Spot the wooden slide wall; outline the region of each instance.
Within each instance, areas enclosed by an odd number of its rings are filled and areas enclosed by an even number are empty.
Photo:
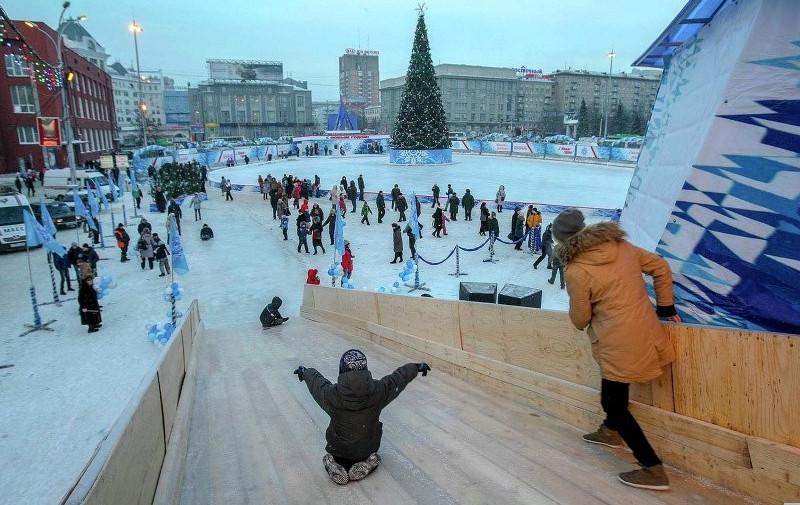
[[[663,459],[673,465],[769,503],[800,502],[800,337],[784,335],[683,325],[666,325],[679,357],[658,380],[632,388],[632,410]],[[566,313],[488,304],[393,295],[306,285],[301,313],[304,317],[334,326],[420,359],[425,359],[438,368],[502,394],[511,395],[582,430],[592,430],[604,419],[599,402],[600,370],[593,359],[587,334],[574,328]]]

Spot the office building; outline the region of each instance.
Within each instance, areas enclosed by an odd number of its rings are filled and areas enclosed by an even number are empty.
[[[119,132],[122,145],[127,146],[138,146],[142,144],[142,120],[145,126],[145,134],[153,133],[166,122],[164,106],[164,92],[163,75],[161,70],[141,70],[141,98],[138,74],[135,68],[125,68],[121,63],[117,62],[108,66],[107,70],[112,80]],[[144,110],[140,110],[140,103],[144,104]]]
[[[105,50],[84,27],[82,23],[77,20],[70,18],[62,23],[62,31],[65,45],[93,64],[106,71],[106,65],[109,55]]]
[[[306,82],[284,77],[282,62],[230,60],[208,60],[209,70],[209,79],[198,84],[197,88],[190,88],[189,93],[193,124],[203,124],[205,138],[217,137],[242,136],[249,138],[309,135],[315,129],[312,113],[312,96]]]
[[[0,126],[0,173],[12,173],[22,169],[58,168],[68,166],[64,129],[62,124],[62,145],[58,147],[40,147],[36,116],[63,118],[59,85],[54,85],[52,78],[42,74],[42,67],[30,65],[36,58],[22,46],[24,41],[6,31],[5,43],[0,46],[3,67],[0,73],[0,115],[4,119]],[[101,153],[110,151],[115,147],[116,123],[111,77],[98,66],[67,47],[63,49],[64,72],[70,79],[63,81],[68,90],[75,156],[78,164],[98,159]],[[58,33],[44,23],[13,21],[28,46],[46,62],[58,62],[57,50],[52,41],[58,40]],[[33,70],[35,79],[34,84],[30,75]]]
[[[340,95],[349,109],[357,109],[362,110],[366,107],[380,105],[379,84],[379,51],[355,49],[347,49],[344,55],[339,57],[339,77]]]

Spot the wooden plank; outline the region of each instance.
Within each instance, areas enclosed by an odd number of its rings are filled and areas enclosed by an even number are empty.
[[[795,485],[800,487],[800,449],[783,444],[779,444],[755,437],[747,437],[747,444],[752,465],[755,470],[766,475]]]
[[[414,335],[424,335],[429,340],[460,349],[461,343],[461,333],[458,315],[459,305],[457,301],[447,300],[414,298],[405,296],[397,296],[382,294],[376,294],[379,314],[379,323],[383,326]]]
[[[157,372],[158,376],[161,393],[161,401],[163,410],[165,439],[169,442],[173,424],[176,414],[185,371],[185,366],[182,342],[176,339],[172,339]],[[191,330],[191,324],[183,324],[184,330]]]
[[[675,341],[678,358],[673,365],[675,392],[675,412],[751,435],[800,448],[800,402],[797,395],[800,390],[800,344],[795,336],[688,326],[667,326]]]

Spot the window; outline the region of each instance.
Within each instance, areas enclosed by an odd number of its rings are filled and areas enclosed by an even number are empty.
[[[20,144],[38,144],[39,140],[38,136],[38,132],[35,126],[18,126],[17,131],[18,139]]]
[[[13,108],[15,113],[35,113],[35,102],[32,88],[29,86],[10,86]]]
[[[27,62],[11,54],[5,54],[5,63],[8,76],[19,77],[25,77],[29,75],[29,67],[27,66]]]
[[[296,107],[299,108],[303,108],[305,105],[305,97],[302,95],[297,95],[296,98]]]

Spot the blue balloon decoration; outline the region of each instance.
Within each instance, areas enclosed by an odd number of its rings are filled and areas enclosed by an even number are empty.
[[[397,287],[396,288],[400,286],[400,282],[399,281],[395,281],[393,284],[393,287]]]

